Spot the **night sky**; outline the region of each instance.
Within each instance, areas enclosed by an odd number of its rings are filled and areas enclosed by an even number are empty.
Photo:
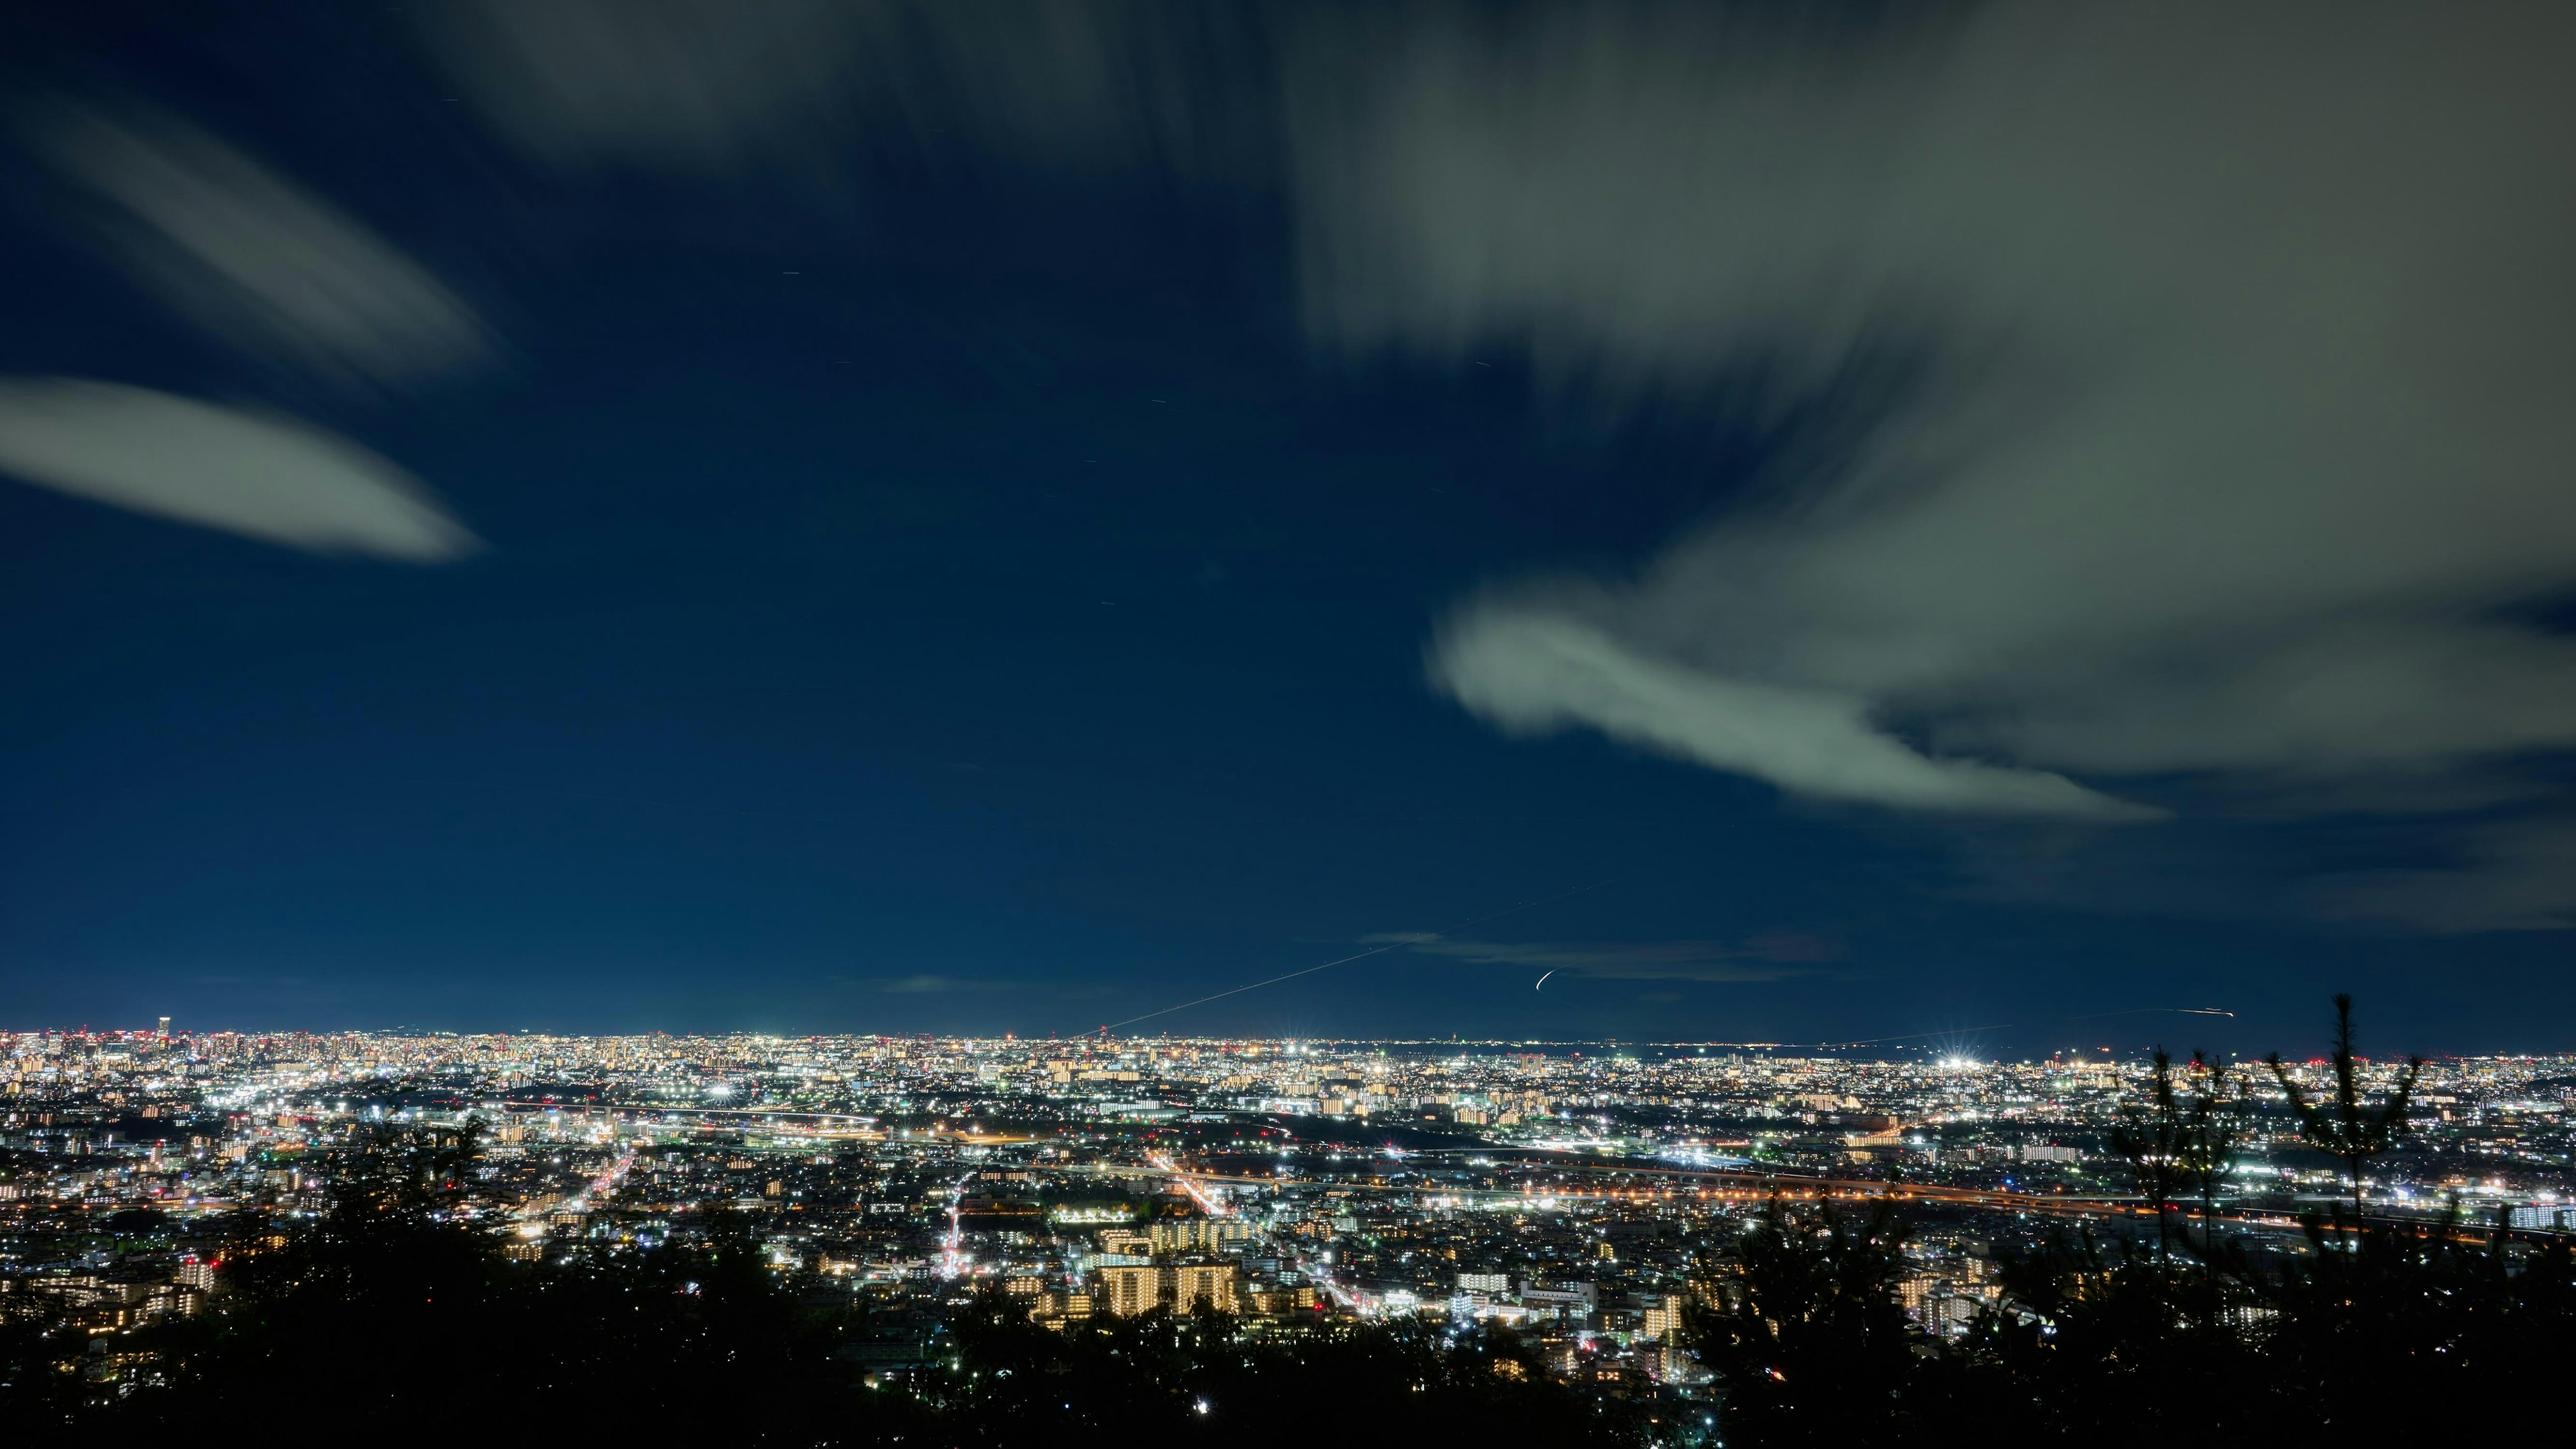
[[[2562,6],[1803,7],[857,4],[15,6],[0,35],[0,1027],[101,1026],[1077,1032],[1366,950],[1367,957],[1124,1031],[1762,1041],[1906,1037],[1977,1050],[2311,1047],[2337,989],[2357,993],[2369,1049],[2576,1048],[2576,640],[2574,11]]]

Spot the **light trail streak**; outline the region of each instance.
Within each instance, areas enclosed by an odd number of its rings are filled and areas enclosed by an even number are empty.
[[[1778,1197],[1793,1202],[1892,1200],[2086,1219],[2104,1216],[2145,1216],[2153,1211],[2135,1194],[2033,1194],[2004,1189],[1957,1188],[1925,1184],[1624,1164],[1534,1162],[1561,1174],[1679,1179],[1699,1186],[1587,1188],[1558,1183],[1450,1191],[1471,1206],[1480,1198],[1488,1205],[1516,1202],[1636,1202],[1688,1197],[1754,1204]],[[1284,1183],[1281,1179],[1199,1172],[1173,1167],[1122,1167],[1100,1164],[1059,1166],[1040,1170],[1082,1171],[1129,1176],[1167,1175],[1179,1179],[1267,1188],[1330,1185],[1355,1192],[1414,1197],[1426,1191],[1423,1184],[1320,1179]],[[2296,1227],[2299,1219],[2272,1206],[2221,1206],[2218,1220],[2272,1228]],[[2423,1227],[2427,1219],[2371,1213],[2366,1221]],[[2576,1231],[2517,1228],[2516,1233],[2545,1238],[2576,1238]],[[2485,1241],[2479,1232],[2455,1229],[2458,1241]],[[1336,1299],[1351,1307],[1357,1302],[1335,1289]],[[2197,1221],[2199,1209],[2174,1210]],[[2316,1194],[2316,1201],[2341,1201]]]
[[[953,1279],[962,1273],[962,1227],[960,1205],[965,1185],[972,1180],[973,1173],[969,1173],[952,1184],[947,1212],[949,1226],[943,1242],[942,1278]]]
[[[516,1216],[522,1220],[534,1220],[556,1210],[587,1211],[592,1204],[612,1195],[632,1167],[637,1155],[635,1150],[630,1144],[588,1181],[581,1192],[562,1204],[542,1206],[534,1204],[522,1208]]]
[[[1150,1153],[1146,1155],[1149,1164],[1171,1175],[1204,1212],[1213,1217],[1232,1216],[1232,1208],[1209,1198],[1193,1179],[1195,1175],[1176,1166],[1166,1154]]]

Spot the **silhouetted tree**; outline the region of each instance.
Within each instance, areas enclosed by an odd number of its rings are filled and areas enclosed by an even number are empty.
[[[2205,1280],[2214,1282],[2219,1269],[2218,1201],[2241,1136],[2240,1120],[2248,1094],[2242,1082],[2231,1076],[2210,1054],[2195,1049],[2188,1067],[2190,1102],[2184,1110],[2180,1140],[2182,1177],[2200,1207],[2202,1235],[2198,1251]]]
[[[759,1240],[741,1223],[720,1218],[699,1242],[642,1252],[593,1253],[578,1243],[554,1245],[570,1263],[510,1262],[491,1228],[460,1210],[476,1143],[472,1132],[428,1134],[384,1130],[335,1151],[333,1201],[318,1220],[289,1226],[280,1248],[259,1232],[225,1268],[227,1290],[209,1313],[146,1340],[163,1351],[169,1384],[97,1406],[101,1429],[132,1434],[182,1433],[197,1425],[272,1425],[291,1409],[294,1421],[389,1444],[450,1443],[474,1434],[615,1439],[668,1436],[803,1444],[867,1443],[908,1422],[908,1405],[871,1396],[835,1357],[831,1331],[776,1287]]]
[[[2190,1127],[2176,1093],[2172,1060],[2161,1044],[2154,1049],[2148,1098],[2145,1105],[2125,1107],[2110,1136],[2113,1149],[2129,1162],[2139,1190],[2155,1214],[2158,1267],[2168,1263],[2172,1204],[2185,1179]]]
[[[1250,1339],[1230,1315],[1206,1310],[1095,1317],[1058,1332],[1032,1323],[1020,1301],[989,1291],[953,1319],[956,1358],[934,1366],[926,1391],[941,1411],[940,1430],[955,1443],[1129,1446],[1162,1437],[1215,1441],[1257,1449],[1304,1447],[1324,1437],[1372,1442],[1499,1441],[1612,1446],[1642,1444],[1644,1420],[1618,1401],[1595,1401],[1556,1379],[1508,1332],[1413,1321],[1316,1320]]]
[[[2279,1412],[2227,1280],[2172,1274],[2163,1263],[2106,1247],[2087,1233],[2002,1259],[2003,1304],[1979,1316],[1966,1337],[1946,1350],[1951,1401],[1993,1434],[2082,1439],[2092,1443],[2167,1443],[2215,1428],[2267,1423]]]
[[[2312,1252],[2259,1289],[2270,1315],[2260,1335],[2266,1372],[2299,1396],[2318,1428],[2396,1437],[2448,1434],[2530,1413],[2534,1386],[2552,1381],[2576,1346],[2576,1264],[2565,1241],[2521,1239],[2499,1224],[2485,1233],[2472,1230],[2454,1207],[2442,1219],[2422,1224],[2380,1223],[2334,1239],[2313,1219],[2307,1226]]]
[[[1916,1389],[1921,1360],[1896,1291],[1903,1274],[1903,1228],[1892,1204],[1881,1201],[1865,1214],[1845,1214],[1827,1206],[1797,1211],[1775,1198],[1736,1248],[1742,1272],[1727,1282],[1722,1301],[1685,1309],[1686,1330],[1701,1360],[1717,1377],[1724,1393],[1725,1432],[1729,1443],[1783,1445],[1894,1442],[1883,1436],[1921,1429],[1928,1406]]]
[[[2300,1087],[2278,1050],[2268,1054],[2264,1060],[2285,1092],[2304,1138],[2313,1146],[2342,1160],[2351,1183],[2356,1230],[2363,1213],[2363,1169],[2369,1160],[2386,1154],[2400,1144],[2407,1127],[2406,1112],[2425,1061],[2410,1054],[2398,1081],[2375,1112],[2363,1100],[2349,993],[2334,997],[2336,1011],[2331,1058],[2336,1086],[2331,1100],[2313,1103]]]

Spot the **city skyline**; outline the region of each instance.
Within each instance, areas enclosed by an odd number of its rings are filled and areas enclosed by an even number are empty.
[[[1667,1449],[1804,1441],[1819,1419],[1895,1420],[1994,1391],[2013,1421],[2308,1426],[2349,1377],[2417,1363],[2373,1394],[2381,1421],[2427,1429],[2563,1351],[2576,1202],[2569,1172],[2576,1055],[2446,1058],[2362,1054],[2348,997],[2320,1056],[1989,1059],[1961,1049],[1884,1061],[1782,1045],[1016,1037],[192,1032],[164,1017],[146,1031],[0,1034],[0,1400],[35,1424],[205,1419],[272,1381],[237,1364],[295,1362],[307,1410],[342,1417],[387,1399],[388,1340],[436,1344],[468,1416],[627,1413],[750,1434],[793,1423],[800,1440],[905,1443],[925,1421],[1126,1440],[1149,1415],[1241,1440],[1277,1430],[1282,1405],[1380,1395],[1436,1430],[1560,1420],[1549,1440]],[[2210,1392],[2103,1393],[2103,1369],[2175,1349],[2234,1365]],[[769,1392],[701,1394],[702,1377],[748,1360]]]

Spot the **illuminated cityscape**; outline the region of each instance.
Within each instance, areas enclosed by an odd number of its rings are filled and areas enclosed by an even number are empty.
[[[1044,1329],[1163,1309],[1235,1315],[1254,1334],[1295,1334],[1337,1319],[1486,1323],[1513,1329],[1551,1372],[1589,1392],[1681,1405],[1704,1396],[1709,1375],[1682,1345],[1683,1305],[1722,1291],[1734,1241],[1770,1201],[1903,1202],[1918,1219],[1899,1296],[1920,1335],[1955,1335],[2002,1301],[1996,1259],[2074,1227],[2134,1238],[2146,1209],[2113,1136],[2151,1088],[2147,1062],[2062,1055],[2035,1061],[1887,1060],[1760,1045],[1183,1039],[172,1033],[154,1032],[27,1032],[0,1039],[7,1150],[0,1176],[0,1308],[15,1322],[88,1334],[82,1370],[96,1382],[151,1376],[151,1355],[122,1348],[129,1334],[220,1299],[247,1213],[278,1242],[334,1198],[333,1149],[374,1128],[475,1129],[479,1151],[452,1213],[521,1263],[647,1250],[734,1224],[757,1234],[776,1282],[804,1301],[827,1304],[873,1383],[898,1387],[939,1371],[949,1315],[996,1291]],[[2375,1169],[2362,1188],[2369,1215],[2431,1221],[2447,1210],[2533,1229],[2576,1228],[2576,1059],[2515,1057],[2433,1062],[2415,1086],[2411,1150]],[[2310,1252],[2297,1224],[2348,1195],[2332,1162],[2304,1148],[2279,1087],[2241,1071],[2243,1130],[2215,1201],[2221,1235],[2255,1256]],[[2402,1067],[2372,1062],[2364,1082],[2384,1092]],[[2321,1086],[2322,1063],[2292,1074]]]

